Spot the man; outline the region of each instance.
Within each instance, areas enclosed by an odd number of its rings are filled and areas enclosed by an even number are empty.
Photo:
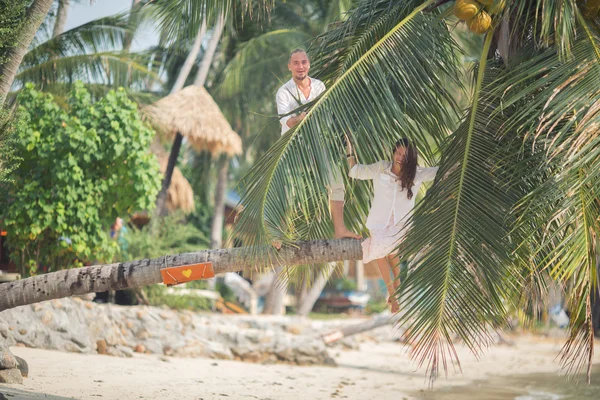
[[[278,115],[284,115],[280,120],[282,127],[282,135],[290,129],[300,123],[306,117],[306,111],[296,115],[289,114],[294,110],[306,103],[314,100],[325,91],[325,85],[317,79],[309,77],[310,62],[306,52],[300,49],[296,49],[291,53],[288,63],[288,68],[293,77],[279,89],[276,96]],[[336,238],[355,238],[360,239],[361,237],[346,228],[343,217],[345,189],[339,171],[328,171],[330,185],[329,183],[330,205]]]

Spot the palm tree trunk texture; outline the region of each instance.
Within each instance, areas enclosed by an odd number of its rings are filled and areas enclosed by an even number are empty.
[[[215,196],[214,210],[211,228],[211,248],[218,248],[222,247],[222,242],[225,208],[226,193],[228,185],[228,175],[229,159],[225,154],[220,157]]]
[[[176,92],[182,89],[200,51],[203,39],[206,32],[206,19],[203,19],[202,25],[199,29],[196,37],[188,54],[184,63],[181,68],[177,78],[171,90],[171,94]]]
[[[56,18],[53,30],[52,37],[53,38],[57,37],[64,32],[67,20],[70,3],[71,0],[59,0]]]
[[[320,295],[336,267],[336,263],[331,263],[327,265],[325,270],[317,274],[316,278],[306,296],[303,296],[301,303],[298,305],[297,314],[303,316],[307,316],[311,311],[314,305],[318,299]]]
[[[198,86],[203,87],[205,84],[208,73],[212,64],[215,53],[223,31],[224,25],[224,13],[222,10],[219,15],[216,23],[208,46],[205,54],[200,65],[198,72],[195,79],[194,84]]]
[[[27,10],[24,24],[16,39],[17,45],[6,53],[7,62],[0,66],[0,105],[4,104],[5,99],[8,94],[19,67],[38,29],[52,6],[53,0],[34,0]]]
[[[285,313],[285,307],[284,302],[287,288],[280,277],[285,271],[283,267],[280,266],[275,268],[273,281],[265,299],[265,304],[262,313],[269,315],[281,315]]]
[[[0,284],[0,311],[15,307],[52,299],[95,292],[141,287],[162,282],[160,269],[207,262],[212,262],[215,274],[239,271],[251,265],[256,264],[251,251],[247,248],[228,249],[207,250],[196,252],[165,256],[157,258],[63,270],[20,280]],[[342,260],[354,260],[362,258],[362,250],[359,239],[336,239],[300,242],[292,246],[284,246],[271,260],[266,260],[264,264],[286,265],[319,264]]]
[[[158,195],[156,204],[158,215],[162,216],[166,215],[166,205],[167,195],[168,189],[170,185],[172,176],[177,160],[177,159],[182,142],[183,136],[177,131],[174,141],[169,157],[167,166],[163,180],[161,190]]]
[[[129,52],[132,44],[133,38],[134,36],[132,32],[127,32],[125,35],[123,48],[125,52]],[[129,18],[129,25],[132,25],[133,19],[138,17],[132,14],[135,10],[137,6],[141,1],[142,0],[132,0],[131,11]]]

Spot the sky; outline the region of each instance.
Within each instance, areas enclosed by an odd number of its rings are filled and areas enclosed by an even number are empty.
[[[68,30],[95,19],[112,15],[129,10],[131,7],[131,0],[94,0],[91,6],[89,0],[80,0],[75,2],[71,2],[66,25],[66,30]],[[136,35],[131,50],[135,51],[149,47],[158,43],[158,36],[154,31],[152,27],[147,27]]]

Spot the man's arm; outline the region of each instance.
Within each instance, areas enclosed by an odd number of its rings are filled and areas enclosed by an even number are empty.
[[[291,104],[290,94],[284,90],[280,90],[277,92],[276,99],[277,109],[278,115],[286,115],[282,117],[281,116],[280,121],[281,125],[291,128],[298,124],[306,116],[306,112],[302,112],[302,113],[296,116],[289,114],[293,109],[290,109],[289,105]]]

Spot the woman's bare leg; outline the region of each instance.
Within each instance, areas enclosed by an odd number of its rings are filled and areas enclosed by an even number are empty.
[[[394,279],[393,282],[394,287],[395,291],[397,290],[400,285],[400,259],[397,253],[393,254],[391,254],[387,256],[389,263],[390,267],[392,270]]]
[[[385,257],[376,260],[382,277],[386,286],[388,292],[390,305],[391,305],[391,310],[393,314],[399,311],[399,307],[397,301],[394,296],[395,290],[393,282],[390,276],[390,267],[388,263],[388,259]]]

